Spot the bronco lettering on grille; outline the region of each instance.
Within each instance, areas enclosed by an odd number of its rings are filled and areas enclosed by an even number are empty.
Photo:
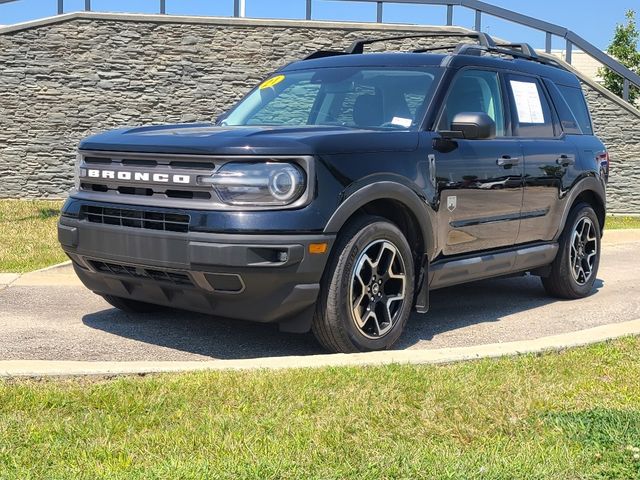
[[[178,174],[155,173],[135,171],[96,169],[91,169],[81,168],[79,174],[80,178],[86,178],[127,181],[130,182],[166,183],[183,184],[190,184],[192,180],[192,175]]]

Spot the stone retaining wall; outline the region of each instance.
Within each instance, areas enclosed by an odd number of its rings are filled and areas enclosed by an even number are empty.
[[[344,48],[356,38],[420,31],[469,32],[463,29],[451,28],[265,20],[76,13],[24,25],[0,28],[0,198],[63,197],[71,186],[76,145],[82,137],[110,128],[149,123],[207,121],[224,111],[261,79],[280,66],[321,48]],[[613,171],[610,193],[610,208],[615,211],[640,213],[640,198],[636,194],[640,180],[640,118],[594,90],[588,88],[597,131],[611,148]]]
[[[618,103],[587,86],[583,86],[592,115],[595,133],[599,136],[608,148],[610,154],[611,168],[610,180],[607,192],[608,208],[610,212],[621,213],[640,214],[640,116],[620,107]]]

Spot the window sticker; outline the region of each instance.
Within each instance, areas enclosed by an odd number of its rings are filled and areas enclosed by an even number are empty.
[[[519,123],[540,124],[545,123],[542,105],[538,89],[536,84],[531,82],[524,82],[511,80],[510,82],[516,106]]]
[[[273,87],[281,82],[285,79],[285,75],[278,75],[269,79],[268,79],[262,83],[259,87],[260,90],[265,89]]]
[[[390,122],[394,125],[396,125],[401,126],[407,128],[411,127],[412,123],[412,120],[410,119],[405,118],[401,117],[393,117],[392,121]]]

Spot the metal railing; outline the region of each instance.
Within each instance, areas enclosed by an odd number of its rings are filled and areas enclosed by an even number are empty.
[[[334,1],[346,1],[376,4],[376,21],[382,24],[385,4],[406,4],[440,6],[446,7],[446,24],[452,27],[454,20],[454,7],[461,7],[475,11],[475,22],[474,29],[481,32],[483,15],[488,15],[533,29],[545,34],[545,51],[550,54],[554,35],[565,40],[565,61],[571,65],[574,46],[590,56],[623,78],[623,99],[629,102],[629,92],[632,85],[640,89],[640,76],[592,44],[569,29],[478,0],[331,0]],[[246,17],[246,0],[232,0],[233,4],[233,16],[238,17]],[[306,2],[305,19],[312,20],[312,0],[299,0]],[[158,13],[166,15],[166,0],[158,0]],[[57,0],[57,9],[58,15],[64,13],[64,0]],[[84,0],[84,11],[91,11],[91,0]],[[0,4],[12,2],[18,0],[0,0]]]

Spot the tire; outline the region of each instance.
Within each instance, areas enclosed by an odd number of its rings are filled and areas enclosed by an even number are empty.
[[[406,239],[398,227],[381,217],[362,216],[347,224],[339,235],[322,280],[320,293],[311,329],[321,345],[328,351],[344,353],[383,350],[391,348],[402,334],[413,305],[414,279],[414,264],[412,252]]]
[[[601,231],[599,219],[591,206],[586,203],[580,203],[571,210],[564,229],[559,239],[559,250],[555,260],[551,265],[551,270],[549,276],[542,279],[543,285],[548,294],[554,297],[565,299],[576,299],[586,297],[592,292],[597,275],[600,260],[601,246]]]
[[[161,306],[139,301],[110,295],[101,295],[108,303],[114,307],[127,313],[147,313],[156,311],[164,308]]]

